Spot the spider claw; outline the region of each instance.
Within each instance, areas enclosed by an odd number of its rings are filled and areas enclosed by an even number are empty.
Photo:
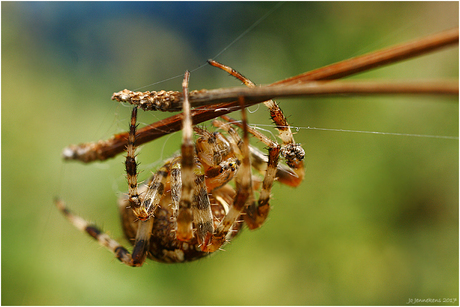
[[[203,241],[199,246],[201,247],[202,251],[207,251],[208,247],[211,243],[212,238],[212,234],[208,232],[205,237]]]

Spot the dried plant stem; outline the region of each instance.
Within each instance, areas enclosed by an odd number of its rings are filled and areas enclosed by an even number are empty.
[[[455,28],[412,41],[400,44],[346,60],[304,73],[300,75],[273,83],[272,85],[301,83],[314,80],[329,80],[342,78],[350,75],[393,63],[412,58],[452,45],[458,45],[459,39],[459,29]]]
[[[412,81],[408,82],[384,81],[313,81],[296,85],[281,85],[250,88],[245,87],[211,90],[204,92],[197,93],[191,101],[194,106],[200,106],[235,101],[235,98],[243,96],[246,100],[245,107],[258,103],[271,99],[285,97],[308,96],[328,96],[349,94],[358,95],[420,94],[424,95],[431,94],[459,95],[458,81]]]

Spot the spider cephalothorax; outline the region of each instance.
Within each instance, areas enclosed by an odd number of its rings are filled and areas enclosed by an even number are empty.
[[[123,229],[126,237],[134,246],[132,253],[94,226],[70,212],[60,200],[56,201],[57,206],[76,227],[89,234],[114,253],[119,260],[130,266],[141,266],[147,257],[162,262],[183,262],[195,260],[214,252],[236,236],[245,222],[251,230],[260,227],[266,219],[269,211],[270,192],[275,178],[282,183],[297,186],[302,181],[304,174],[303,158],[305,154],[301,146],[295,143],[290,128],[281,110],[273,100],[265,102],[275,123],[282,141],[280,145],[247,125],[244,109],[241,123],[222,115],[224,121],[214,120],[213,125],[223,131],[211,132],[192,125],[188,95],[188,83],[189,73],[186,72],[183,84],[183,122],[181,154],[167,160],[148,181],[138,187],[137,173],[136,150],[137,106],[132,111],[125,164],[129,188],[128,193],[120,198],[119,203]],[[210,64],[225,70],[252,88],[253,83],[232,69],[210,60]],[[268,147],[268,157],[249,144],[249,134],[253,135]],[[125,90],[121,96],[114,94],[116,100],[130,99]],[[263,175],[263,180],[252,174],[251,167]],[[278,163],[281,154],[289,168]],[[157,98],[154,109],[161,109]],[[259,199],[255,200],[254,191],[259,191]],[[193,130],[199,137],[193,142]],[[240,97],[240,103],[244,104],[244,97]],[[238,130],[242,130],[243,138],[239,135]],[[146,104],[142,109],[150,109]]]

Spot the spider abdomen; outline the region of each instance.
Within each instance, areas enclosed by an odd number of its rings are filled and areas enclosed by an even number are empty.
[[[181,241],[176,238],[176,220],[172,206],[171,190],[168,188],[161,201],[152,218],[154,219],[150,241],[148,257],[156,261],[166,263],[173,263],[188,262],[202,258],[211,253],[203,252],[196,236],[188,241]],[[129,206],[129,202],[127,196],[122,196],[119,200],[119,209],[121,214],[122,226],[125,236],[132,245],[136,237],[139,222],[137,221],[132,209]],[[213,217],[213,225],[215,228],[226,214],[225,202],[231,199],[231,194],[235,192],[230,186],[226,186],[215,194],[220,196],[218,201],[214,196],[210,195],[211,208]],[[242,227],[241,219],[235,224],[227,239],[229,241],[235,237]],[[146,190],[146,185],[139,187],[140,195]]]

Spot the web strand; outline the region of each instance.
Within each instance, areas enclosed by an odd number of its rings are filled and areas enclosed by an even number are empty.
[[[298,131],[303,130],[314,130],[325,131],[340,132],[353,133],[372,134],[381,135],[404,136],[408,137],[431,138],[446,139],[455,140],[459,140],[459,136],[448,136],[438,135],[416,134],[407,133],[389,132],[374,131],[356,130],[345,129],[329,128],[312,127],[308,126],[306,127],[298,126],[290,126],[292,130]],[[258,124],[255,128],[263,126],[272,127],[269,125]]]
[[[271,9],[248,28],[229,44],[213,57],[212,58],[212,59],[216,59],[218,57],[228,49],[235,43],[250,32],[251,31],[259,24],[280,7],[283,3],[284,2],[279,2]]]

